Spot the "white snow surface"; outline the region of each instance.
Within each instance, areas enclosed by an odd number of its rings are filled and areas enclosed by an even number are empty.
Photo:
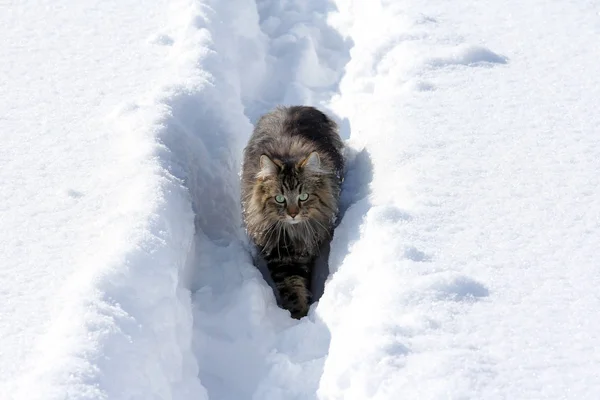
[[[600,255],[600,76],[599,72],[600,4],[592,1],[494,1],[214,0],[93,1],[8,1],[0,4],[0,327],[0,399],[344,400],[383,399],[600,399],[600,318]],[[324,253],[316,293],[323,293],[306,318],[296,321],[276,305],[271,287],[254,264],[240,216],[239,179],[242,151],[259,116],[279,104],[310,104],[327,111],[338,121],[347,144],[347,168],[342,197],[343,212],[329,251]]]

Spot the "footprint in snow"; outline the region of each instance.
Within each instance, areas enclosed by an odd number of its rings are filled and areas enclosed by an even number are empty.
[[[489,290],[482,284],[464,275],[452,273],[441,273],[430,279],[434,280],[430,282],[429,287],[436,293],[436,297],[441,300],[464,301],[470,302],[489,295]]]
[[[84,193],[73,189],[67,189],[66,192],[69,197],[76,199],[80,198],[84,196]]]
[[[410,246],[405,249],[404,254],[406,258],[416,262],[424,262],[431,261],[431,257],[425,253],[412,246]]]
[[[156,34],[151,37],[148,41],[149,43],[157,45],[168,46],[172,46],[174,43],[174,39],[169,36],[170,35],[164,34]]]
[[[430,58],[427,62],[427,64],[435,68],[441,68],[454,65],[475,66],[489,66],[495,64],[505,64],[508,62],[508,58],[502,55],[493,52],[485,47],[472,45],[460,45],[444,52],[438,56]]]

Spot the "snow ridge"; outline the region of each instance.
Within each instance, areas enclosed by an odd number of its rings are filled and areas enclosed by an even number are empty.
[[[340,11],[335,20],[336,27],[354,40],[351,58],[340,86],[340,95],[333,99],[331,106],[339,115],[347,117],[352,130],[352,140],[361,143],[368,149],[372,176],[369,196],[361,199],[349,209],[337,230],[331,248],[330,266],[333,272],[319,307],[319,314],[330,328],[331,342],[317,396],[323,399],[369,399],[461,397],[463,389],[471,387],[473,376],[467,368],[451,368],[454,362],[486,363],[486,354],[475,349],[451,347],[444,339],[453,337],[446,323],[449,317],[459,319],[468,312],[471,305],[488,296],[488,288],[471,276],[437,261],[435,226],[427,226],[428,221],[441,221],[434,203],[423,208],[423,200],[415,196],[411,188],[422,169],[415,167],[415,159],[428,153],[419,141],[419,130],[411,122],[410,106],[413,98],[418,98],[436,89],[426,78],[435,69],[456,66],[492,66],[507,60],[485,48],[467,44],[456,38],[443,45],[437,43],[435,18],[395,3],[373,2],[368,4],[341,0],[336,2]]]

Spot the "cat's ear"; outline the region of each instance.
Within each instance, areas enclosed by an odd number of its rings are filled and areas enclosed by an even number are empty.
[[[275,175],[278,173],[279,169],[276,163],[264,154],[260,156],[260,170],[257,175],[257,178],[262,179],[266,178],[268,176]]]
[[[316,173],[322,173],[324,172],[321,167],[321,161],[319,156],[317,152],[315,152],[317,151],[311,152],[307,158],[301,162],[300,167],[301,167]]]

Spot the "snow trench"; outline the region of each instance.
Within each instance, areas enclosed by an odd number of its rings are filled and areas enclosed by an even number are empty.
[[[239,198],[239,174],[243,149],[259,116],[280,104],[310,104],[324,108],[335,93],[349,57],[350,43],[328,24],[327,16],[335,7],[323,2],[236,1],[235,5],[215,1],[197,3],[184,37],[198,40],[186,42],[180,54],[195,54],[195,72],[199,75],[191,88],[175,88],[165,101],[170,111],[159,136],[172,158],[168,165],[169,171],[180,179],[189,190],[194,214],[195,235],[181,280],[182,285],[190,290],[193,321],[191,350],[195,357],[198,376],[208,399],[267,399],[312,398],[316,395],[330,341],[329,329],[313,309],[308,318],[299,322],[291,319],[288,312],[277,307],[268,279],[252,263],[251,250],[242,226]],[[349,150],[347,188],[343,195],[344,209],[364,195],[371,167],[367,153]],[[314,293],[319,297],[327,275],[327,251],[319,261],[319,276],[315,281]],[[339,120],[345,139],[349,136],[347,121]]]
[[[256,399],[310,397],[315,395],[329,344],[329,330],[314,312],[301,323],[290,319],[288,312],[278,308],[268,281],[252,263],[251,251],[242,227],[239,199],[239,173],[243,148],[258,117],[278,104],[310,104],[323,107],[335,92],[348,58],[349,43],[327,24],[326,17],[332,6],[321,2],[238,1],[236,6],[205,2],[194,19],[195,28],[205,35],[202,43],[193,45],[196,49],[205,48],[198,56],[198,70],[208,75],[196,90],[177,94],[169,101],[171,112],[168,128],[160,138],[177,161],[174,169],[189,190],[195,217],[195,237],[183,280],[191,291],[193,320],[192,351],[197,361],[199,379],[210,399]],[[320,261],[321,273],[314,292],[320,294],[326,275],[326,253]],[[352,194],[344,193],[346,203],[354,201]],[[363,155],[359,160],[369,161]]]
[[[129,226],[129,220],[106,234],[107,258],[82,261],[83,269],[67,283],[62,295],[69,307],[62,311],[40,343],[28,373],[21,377],[15,399],[264,399],[314,396],[329,345],[329,330],[314,312],[301,322],[290,319],[289,313],[276,306],[273,291],[254,264],[241,220],[239,179],[242,151],[259,116],[279,104],[310,104],[323,108],[336,91],[349,55],[350,43],[327,23],[327,14],[335,9],[328,2],[178,0],[169,7],[169,24],[151,38],[152,45],[169,47],[170,66],[156,92],[121,106],[110,121],[123,136],[114,145],[127,161],[125,165],[144,172],[122,195],[122,207],[114,213],[139,212],[135,207],[143,203],[149,211]],[[349,159],[368,161],[365,153],[349,153]],[[343,193],[347,205],[355,200],[351,193]],[[322,289],[327,273],[324,269],[319,282]],[[113,247],[115,243],[127,244],[127,248]],[[361,168],[350,162],[349,171]],[[326,266],[325,254],[320,267]]]

